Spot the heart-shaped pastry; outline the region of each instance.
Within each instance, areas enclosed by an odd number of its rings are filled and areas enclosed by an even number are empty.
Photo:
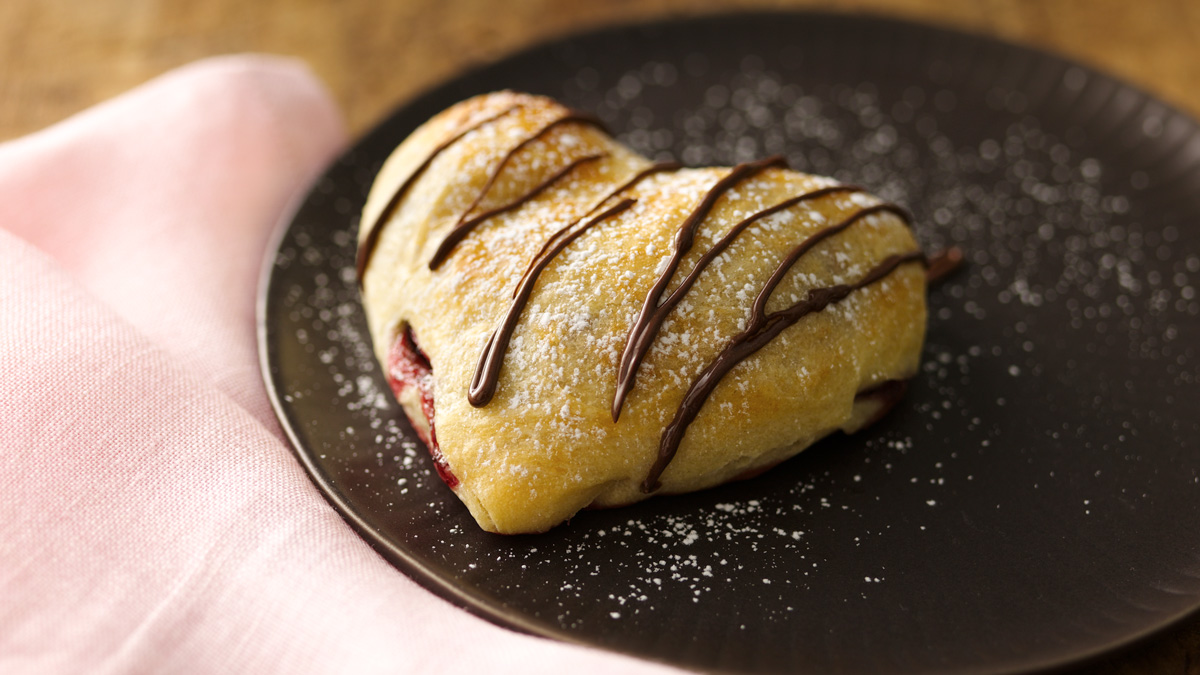
[[[370,192],[360,227],[358,268],[373,345],[399,403],[431,452],[439,473],[485,530],[512,534],[547,530],[584,508],[623,505],[655,495],[701,489],[764,471],[837,429],[852,432],[882,415],[903,393],[903,382],[916,372],[926,323],[924,258],[901,210],[856,187],[789,170],[779,156],[726,168],[687,169],[650,161],[613,140],[593,118],[541,97],[502,91],[470,99],[439,114],[416,130],[385,162]]]

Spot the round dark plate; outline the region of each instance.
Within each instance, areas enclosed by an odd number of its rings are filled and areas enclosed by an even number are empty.
[[[299,458],[335,508],[381,554],[430,589],[491,620],[532,632],[704,670],[901,673],[1022,671],[1078,661],[1151,632],[1200,607],[1200,256],[1200,130],[1194,121],[1134,88],[1060,58],[980,37],[891,20],[808,14],[762,14],[698,19],[604,30],[539,47],[460,77],[403,106],[332,165],[295,213],[265,271],[259,316],[266,383]],[[783,151],[795,168],[862,184],[911,208],[926,251],[957,243],[968,255],[966,269],[933,291],[924,364],[903,403],[881,423],[858,435],[831,437],[761,478],[704,492],[579,516],[544,536],[501,537],[482,533],[438,476],[390,395],[371,351],[352,272],[358,213],[380,162],[421,122],[460,99],[500,87],[546,94],[601,116],[621,139],[651,157],[671,156],[693,165],[726,164]]]

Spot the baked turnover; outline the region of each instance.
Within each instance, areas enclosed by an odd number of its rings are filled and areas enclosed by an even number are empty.
[[[613,140],[594,119],[543,97],[501,91],[459,103],[422,125],[387,158],[369,193],[359,233],[358,272],[373,345],[397,400],[432,454],[438,472],[485,530],[502,533],[539,532],[565,521],[582,508],[618,506],[659,494],[693,491],[762,472],[838,429],[851,433],[881,416],[903,394],[904,381],[916,372],[926,323],[924,256],[913,239],[903,210],[851,185],[791,171],[779,156],[725,168],[688,169],[650,161]]]

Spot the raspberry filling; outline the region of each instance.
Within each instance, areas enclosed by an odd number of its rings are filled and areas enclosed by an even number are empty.
[[[451,471],[438,445],[434,424],[435,408],[433,394],[433,380],[431,362],[417,344],[411,328],[406,328],[396,339],[388,353],[387,381],[398,401],[410,388],[418,395],[421,411],[428,425],[428,432],[415,420],[411,420],[415,431],[428,448],[439,476],[452,490],[460,483]]]

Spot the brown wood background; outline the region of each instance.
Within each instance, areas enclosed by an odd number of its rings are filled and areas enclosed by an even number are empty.
[[[472,65],[491,60],[545,39],[598,26],[656,18],[712,13],[740,8],[806,8],[891,15],[992,35],[1054,51],[1137,84],[1195,116],[1200,116],[1200,0],[508,0],[0,0],[0,141],[37,130],[174,67],[208,55],[252,50],[302,57],[327,84],[340,103],[354,135],[366,129],[399,102]],[[1083,671],[1109,674],[1156,673],[1200,675],[1200,616],[1115,655],[1087,666]]]
[[[353,132],[361,132],[400,101],[474,64],[488,61],[544,39],[607,24],[746,8],[810,7],[836,11],[887,14],[989,34],[1055,51],[1128,80],[1200,117],[1200,0],[441,0],[0,0],[0,140],[36,130],[181,64],[211,54],[256,50],[298,56],[307,60],[340,102]]]

